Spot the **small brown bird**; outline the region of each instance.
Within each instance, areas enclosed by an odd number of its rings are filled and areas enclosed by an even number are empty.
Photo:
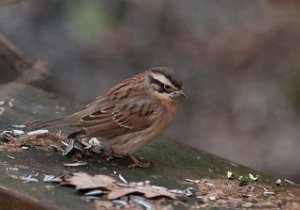
[[[164,67],[154,67],[121,82],[113,87],[104,94],[85,106],[82,110],[71,115],[62,118],[45,121],[39,121],[31,123],[29,127],[37,129],[41,128],[50,127],[67,126],[80,128],[80,130],[69,135],[69,138],[98,137],[104,138],[109,144],[114,154],[125,155],[129,155],[134,162],[128,167],[148,167],[150,163],[142,163],[132,154],[137,150],[146,144],[150,143],[154,137],[158,135],[168,127],[175,116],[177,103],[180,96],[186,96],[182,89],[182,82],[178,79],[170,68]]]

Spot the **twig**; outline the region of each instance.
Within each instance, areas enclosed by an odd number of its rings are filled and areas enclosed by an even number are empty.
[[[18,48],[11,42],[0,32],[0,44],[1,44],[11,53],[16,57],[18,62],[15,62],[14,69],[15,69],[20,72],[20,73],[19,77],[15,80],[21,83],[29,84],[33,82],[43,80],[48,77],[50,76],[50,74],[48,70],[44,67],[43,62],[39,61],[35,62],[35,63]],[[24,64],[20,66],[19,67],[20,64]]]
[[[24,0],[10,0],[4,1],[2,0],[0,3],[0,7],[8,6],[22,2]]]
[[[26,65],[31,66],[33,65],[33,62],[19,49],[12,43],[0,32],[0,42],[4,47],[18,58],[22,63]]]

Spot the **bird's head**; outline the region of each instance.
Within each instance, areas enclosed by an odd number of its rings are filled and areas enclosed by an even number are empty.
[[[186,95],[182,89],[182,83],[173,72],[170,68],[164,67],[154,67],[149,69],[148,68],[149,83],[152,89],[154,96],[161,100],[173,101],[177,101],[180,96],[182,96],[186,97]]]

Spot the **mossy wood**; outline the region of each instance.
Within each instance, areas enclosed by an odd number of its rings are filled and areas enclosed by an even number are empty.
[[[196,150],[175,141],[165,139],[161,137],[152,144],[144,148],[137,153],[137,156],[145,161],[149,161],[152,163],[150,168],[144,169],[138,168],[128,169],[127,166],[130,162],[129,158],[119,159],[108,161],[97,155],[82,158],[82,160],[88,162],[88,165],[77,167],[65,167],[62,163],[72,162],[71,156],[62,156],[61,152],[55,151],[51,152],[33,148],[19,152],[0,152],[0,203],[1,209],[8,209],[12,208],[19,209],[69,209],[78,210],[95,208],[92,202],[85,202],[81,197],[73,188],[67,187],[63,187],[58,184],[42,183],[43,175],[49,174],[56,175],[65,172],[85,172],[92,175],[97,174],[104,174],[113,175],[115,170],[116,174],[121,174],[129,181],[141,181],[150,180],[153,184],[170,188],[184,189],[187,185],[184,179],[192,179],[215,178],[226,179],[227,171],[232,171],[236,174],[247,177],[249,173],[262,175],[261,182],[273,184],[274,180],[270,177],[253,170],[202,151]],[[8,83],[0,86],[0,101],[8,101],[14,97],[14,107],[6,106],[3,114],[0,118],[0,129],[4,130],[11,127],[12,124],[22,124],[26,121],[36,119],[55,117],[58,106],[65,106],[67,111],[73,111],[75,108],[75,103],[67,99],[56,96],[43,91],[37,88],[16,83]],[[18,177],[28,173],[38,173],[39,183],[24,183]],[[76,106],[76,110],[80,106]]]

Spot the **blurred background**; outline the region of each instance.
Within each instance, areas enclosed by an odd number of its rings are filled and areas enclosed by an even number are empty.
[[[51,78],[35,84],[45,89],[79,101],[81,103],[86,103],[120,81],[152,66],[168,66],[174,68],[184,83],[184,88],[190,97],[180,102],[177,118],[165,135],[204,150],[274,175],[281,178],[287,178],[300,182],[300,169],[297,163],[300,159],[300,15],[300,1],[284,0],[253,1],[219,0],[215,1],[205,0],[151,0],[120,0],[116,1],[108,0],[70,0],[0,0],[0,31],[33,60],[47,63],[47,68],[52,74]],[[0,45],[0,83],[8,82],[17,77],[17,72],[7,71],[6,52]]]

